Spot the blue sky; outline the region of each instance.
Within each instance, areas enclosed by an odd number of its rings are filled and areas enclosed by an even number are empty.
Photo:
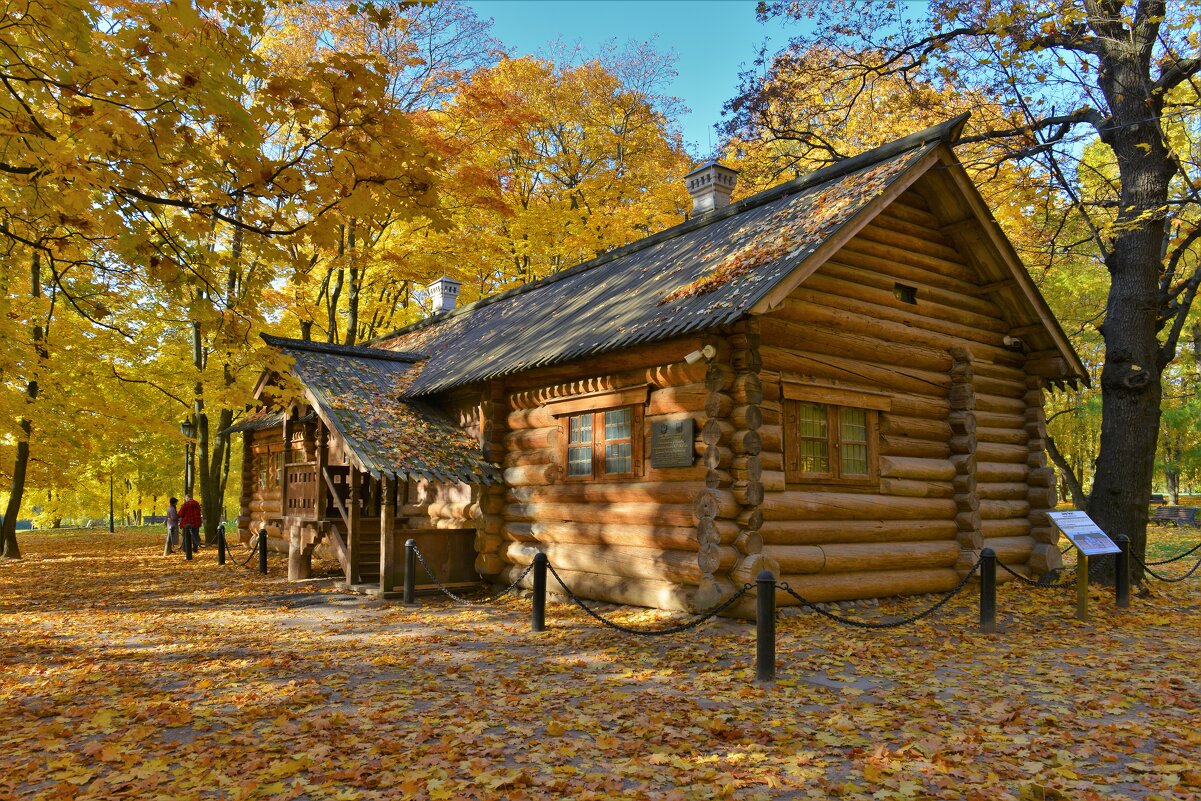
[[[615,39],[619,45],[633,39],[644,42],[655,38],[657,50],[676,53],[678,76],[668,90],[692,110],[680,120],[688,150],[693,156],[706,156],[719,139],[712,127],[719,122],[723,103],[735,94],[740,70],[750,67],[760,47],[767,39],[770,53],[780,49],[788,40],[790,30],[773,21],[761,25],[755,18],[756,0],[475,0],[471,4],[481,16],[494,19],[494,34],[515,55],[538,54],[559,38],[568,45],[580,44],[587,52]]]

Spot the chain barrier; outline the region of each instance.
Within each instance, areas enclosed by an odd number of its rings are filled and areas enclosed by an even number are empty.
[[[1132,557],[1148,574],[1157,579],[1166,583],[1177,583],[1185,580],[1189,578],[1201,568],[1201,559],[1186,573],[1178,577],[1166,577],[1157,573],[1135,553],[1132,552]]]
[[[254,544],[246,558],[243,561],[239,562],[233,557],[227,542],[226,552],[229,562],[239,567],[245,567],[258,552],[259,542],[257,536],[254,539]]]
[[[1178,561],[1188,556],[1201,549],[1201,542],[1199,544],[1188,550],[1176,556],[1161,560],[1143,563],[1143,567],[1164,565]]]
[[[1062,588],[1075,585],[1076,579],[1073,572],[1068,579],[1052,583],[1044,583],[1040,580],[1029,578],[1015,571],[998,558],[997,565],[1012,576],[1016,578],[1023,583],[1032,586],[1045,589],[1053,589]],[[1092,571],[1090,569],[1090,575],[1097,569],[1095,565]]]
[[[877,630],[897,628],[917,622],[934,613],[962,591],[972,576],[980,569],[983,559],[979,559],[952,590],[945,594],[930,607],[922,611],[898,620],[876,623],[848,618],[828,611],[806,599],[791,588],[787,582],[777,582],[777,586],[807,607],[825,617],[839,623],[860,629]]]
[[[453,592],[444,585],[428,564],[420,550],[414,545],[413,550],[418,560],[441,592],[456,601],[467,605],[482,606],[492,603],[516,589],[519,584],[533,569],[533,564],[528,565],[522,572],[509,586],[497,593],[483,600],[473,600],[465,598]]]
[[[700,614],[694,619],[678,625],[663,629],[641,629],[625,626],[607,619],[589,607],[572,592],[551,564],[547,561],[547,568],[572,602],[593,618],[605,626],[624,633],[639,636],[656,636],[673,635],[694,629],[714,617],[737,601],[754,587],[749,582],[720,604]]]

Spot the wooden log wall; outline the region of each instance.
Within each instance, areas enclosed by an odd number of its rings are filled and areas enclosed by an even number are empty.
[[[281,487],[271,483],[266,487],[259,487],[260,470],[265,465],[269,471],[275,471],[278,458],[285,449],[282,426],[249,432],[242,435],[250,440],[249,450],[251,457],[248,462],[244,462],[243,481],[242,514],[248,518],[247,537],[256,535],[261,529],[266,528],[270,538],[281,538],[285,536],[281,526],[283,517]]]
[[[484,527],[484,514],[489,488],[473,484],[410,479],[399,486],[400,506],[396,522],[396,529],[477,529],[477,570],[489,565],[493,574],[500,568],[494,549],[480,549]],[[478,390],[465,390],[440,399],[442,408],[463,430],[484,443],[484,438],[491,436],[492,425],[485,415],[492,412],[487,396],[482,399]]]
[[[481,534],[476,538],[481,572],[504,584],[514,580],[541,549],[575,592],[587,598],[681,610],[702,608],[700,601],[723,594],[729,585],[718,580],[739,561],[739,496],[747,487],[736,483],[732,470],[738,431],[750,433],[753,420],[738,415],[743,427],[735,430],[733,397],[714,398],[709,367],[704,360],[688,365],[683,356],[702,348],[703,340],[691,337],[514,376],[490,390],[492,431],[490,440],[491,456],[504,469],[504,487],[484,494]],[[635,432],[644,444],[640,474],[632,478],[567,481],[564,474],[562,417],[553,416],[547,402],[646,386],[642,431]],[[656,423],[693,419],[695,460],[692,467],[652,468],[650,431]],[[727,345],[721,353],[717,395],[727,395],[734,378]],[[707,405],[712,401],[720,424],[708,425]]]
[[[706,576],[710,593],[699,599],[705,608],[719,602],[739,585],[752,581],[765,569],[779,575],[780,566],[773,558],[763,555],[763,540],[760,530],[763,522],[762,505],[765,493],[761,455],[765,448],[765,441],[774,442],[779,436],[779,420],[769,427],[764,425],[760,320],[753,318],[737,322],[710,343],[719,355],[711,364],[706,384],[710,394],[706,401],[706,442],[714,451],[706,454],[706,492],[711,498],[727,483],[735,503],[718,509],[709,521],[699,518],[698,533],[703,551],[712,548],[718,520],[733,521],[739,528],[733,544],[737,563],[720,571],[729,573],[729,581],[717,573]],[[713,505],[700,503],[702,496],[698,496],[698,509]],[[709,560],[720,565],[720,560]]]
[[[477,572],[488,578],[497,576],[507,565],[501,552],[505,542],[503,537],[505,496],[505,488],[501,485],[491,485],[480,489],[479,518],[476,522],[477,532],[475,543]],[[494,462],[499,461],[504,451],[502,439],[508,428],[504,386],[502,381],[494,381],[486,384],[482,391],[479,416],[478,435],[485,458]],[[520,480],[519,476],[509,476],[509,470],[526,470],[525,480],[530,480],[539,470],[544,471],[553,465],[532,463],[527,465],[516,465],[505,470],[506,484],[511,484],[509,477]]]
[[[249,541],[251,536],[252,515],[250,508],[250,504],[257,481],[257,472],[252,445],[253,432],[242,432],[242,462],[241,489],[239,505],[239,515],[236,522],[238,541],[244,543]]]
[[[955,469],[953,486],[956,509],[956,538],[959,548],[956,567],[961,577],[976,564],[983,546],[982,518],[978,488],[976,452],[978,443],[977,436],[976,402],[971,353],[963,348],[952,348],[951,385],[948,396],[950,411],[948,418],[952,434],[949,444],[951,451],[951,462]]]
[[[1027,431],[1027,406],[1030,394],[1025,373],[1020,368],[994,363],[975,364],[973,383],[977,399],[977,464],[983,546],[993,548],[1000,560],[1013,568],[1026,569],[1036,543],[1031,536],[1030,514],[1031,446],[1036,447],[1042,457],[1043,440],[1034,440]],[[1040,389],[1036,403],[1040,414],[1042,406]]]
[[[1045,449],[1046,439],[1046,421],[1044,407],[1044,395],[1045,379],[1030,375],[1026,380],[1026,396],[1025,429],[1028,449],[1027,464],[1029,468],[1026,499],[1029,506],[1028,524],[1032,544],[1028,564],[1031,574],[1037,576],[1063,566],[1059,545],[1059,532],[1050,522],[1046,512],[1054,511],[1057,501],[1055,473],[1048,465]]]
[[[422,480],[409,480],[407,489],[401,488],[404,500],[400,507],[397,524],[399,528],[441,528],[450,529],[473,528],[482,516],[480,487],[463,483],[451,483]]]
[[[826,601],[909,593],[942,592],[953,587],[984,545],[992,546],[1008,565],[1025,565],[1034,553],[1033,531],[1047,499],[1031,486],[1044,479],[1030,469],[1041,455],[1041,443],[1029,426],[1038,420],[1024,372],[1024,354],[1004,347],[1011,325],[973,266],[942,231],[942,223],[918,191],[910,189],[792,292],[778,309],[760,318],[763,386],[786,379],[887,394],[892,407],[879,412],[879,485],[855,486],[790,484],[775,472],[783,469],[778,389],[771,388],[762,403],[760,468],[766,495],[761,505],[763,554],[777,560],[786,580],[810,600]],[[897,283],[916,288],[917,305],[898,299]]]

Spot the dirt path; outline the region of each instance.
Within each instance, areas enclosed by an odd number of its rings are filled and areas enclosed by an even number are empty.
[[[603,630],[568,604],[549,604],[550,632],[528,632],[528,601],[517,597],[480,611],[429,598],[419,609],[339,595],[319,585],[293,585],[246,570],[217,567],[208,550],[192,563],[161,557],[157,533],[25,535],[26,561],[0,564],[0,798],[550,799],[851,798],[1085,799],[1108,798],[1180,799],[1201,797],[1201,728],[1197,724],[1201,651],[1201,579],[1165,587],[1121,614],[1103,592],[1094,596],[1095,624],[1074,621],[1072,590],[1035,594],[1019,585],[1001,587],[1002,635],[976,634],[974,598],[967,593],[923,624],[883,634],[836,627],[810,614],[779,621],[779,683],[768,690],[752,685],[754,628],[741,622],[715,621],[684,637],[645,639]],[[608,607],[606,612],[631,625],[665,625],[662,614]],[[922,601],[849,612],[866,617],[917,610]]]

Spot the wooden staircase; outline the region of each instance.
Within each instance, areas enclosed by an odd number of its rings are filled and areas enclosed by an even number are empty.
[[[348,589],[358,592],[378,591],[380,584],[380,532],[378,522],[371,519],[364,519],[357,546],[352,556],[356,568],[354,581],[347,585]],[[347,556],[348,544],[348,535],[343,520],[330,520],[329,536],[345,575],[349,566]]]
[[[380,534],[378,530],[373,531],[369,530],[361,532],[355,559],[358,570],[358,579],[356,583],[380,585]]]

